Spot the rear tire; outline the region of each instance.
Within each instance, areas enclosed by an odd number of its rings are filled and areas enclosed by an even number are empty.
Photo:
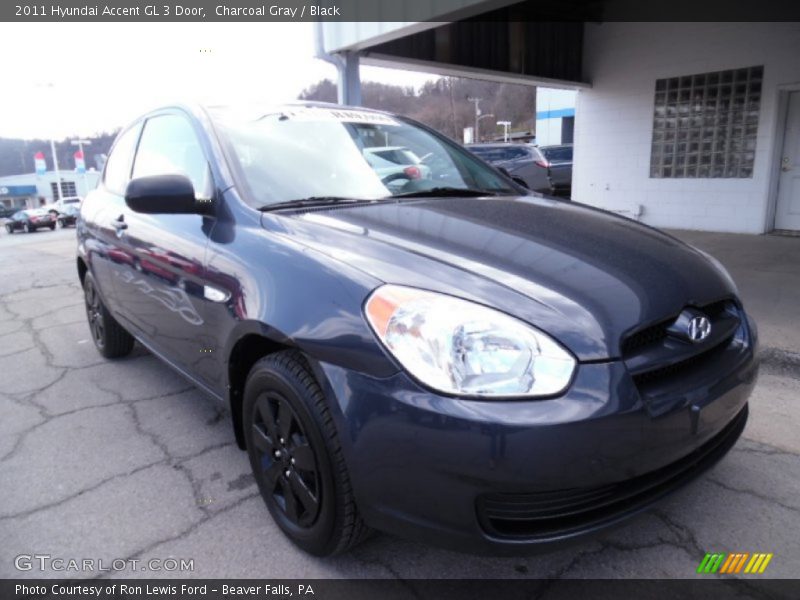
[[[244,434],[251,466],[263,498],[275,522],[288,538],[306,552],[318,556],[327,556],[344,552],[365,539],[369,532],[359,515],[337,433],[323,393],[310,371],[303,356],[298,351],[282,351],[263,358],[254,365],[246,381],[243,405]]]
[[[113,318],[103,303],[97,291],[96,283],[90,271],[84,277],[84,290],[87,318],[92,338],[98,351],[106,358],[119,358],[127,355],[132,351],[135,341],[133,337]]]
[[[25,226],[25,231],[28,233],[33,233],[37,230],[35,228],[30,225],[30,223],[26,223]]]
[[[56,224],[54,223],[49,226],[49,227],[51,231],[55,230],[56,226]]]

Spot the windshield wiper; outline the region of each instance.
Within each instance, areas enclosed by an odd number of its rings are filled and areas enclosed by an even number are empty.
[[[470,197],[491,196],[495,196],[500,195],[496,192],[469,188],[443,187],[435,187],[430,189],[397,194],[388,198],[404,198],[427,197],[462,197],[466,196]]]
[[[373,203],[379,201],[374,199],[365,199],[331,196],[322,196],[318,197],[311,197],[280,202],[266,205],[257,209],[264,212],[283,209],[327,206],[341,204],[350,204]]]

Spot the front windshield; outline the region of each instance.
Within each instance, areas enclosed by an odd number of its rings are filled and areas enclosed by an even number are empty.
[[[452,188],[496,194],[519,194],[502,177],[455,144],[426,130],[391,116],[367,111],[321,107],[297,107],[249,118],[237,117],[227,110],[212,112],[217,128],[226,139],[249,196],[258,207],[301,199],[335,197],[373,200],[421,193],[438,188]]]

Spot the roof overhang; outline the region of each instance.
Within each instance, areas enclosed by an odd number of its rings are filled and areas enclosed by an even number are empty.
[[[591,83],[541,77],[453,64],[399,57],[375,52],[366,51],[361,54],[361,63],[365,65],[410,70],[429,73],[443,76],[471,78],[502,83],[527,85],[560,89],[578,90],[592,88]]]

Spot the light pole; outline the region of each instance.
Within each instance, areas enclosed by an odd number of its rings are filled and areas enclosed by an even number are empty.
[[[86,166],[85,157],[83,149],[83,145],[90,146],[92,141],[84,139],[80,139],[76,140],[72,140],[71,145],[75,146],[77,144],[81,158],[84,162],[82,177],[84,184],[84,197],[88,192],[88,184],[86,174]]]
[[[57,197],[57,201],[59,201],[63,198],[63,194],[62,185],[55,146],[55,142],[51,136],[50,142],[51,150],[53,158],[54,169],[57,185],[56,184]]]
[[[52,154],[54,171],[56,179],[56,189],[57,201],[61,200],[63,196],[62,184],[60,174],[56,152],[55,141],[51,135],[50,142],[51,152]],[[53,100],[54,83],[50,82],[45,82],[43,83],[36,83],[34,87],[43,87],[50,90],[51,100]]]
[[[473,138],[473,142],[478,142],[479,140],[478,135],[479,119],[481,112],[479,104],[482,98],[467,96],[467,100],[474,103],[475,114],[474,127]]]
[[[504,129],[504,142],[508,142],[508,137],[509,129],[511,125],[511,121],[497,121],[497,125],[502,125]]]
[[[494,115],[490,113],[488,114],[483,114],[477,117],[476,120],[476,142],[480,141],[477,134],[477,130],[478,124],[481,119],[494,117]]]

